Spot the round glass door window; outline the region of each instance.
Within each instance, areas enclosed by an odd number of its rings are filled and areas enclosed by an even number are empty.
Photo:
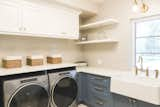
[[[24,87],[21,89],[16,93],[15,94],[11,99],[9,105],[9,107],[47,107],[48,105],[49,100],[48,91],[47,93],[46,89],[39,85],[29,85],[25,87]]]
[[[58,107],[67,107],[69,106],[73,103],[77,96],[78,88],[77,84],[75,80],[69,77],[66,77],[62,79],[52,88],[52,100],[54,104]]]

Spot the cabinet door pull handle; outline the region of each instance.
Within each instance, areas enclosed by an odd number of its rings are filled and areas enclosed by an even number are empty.
[[[104,105],[104,102],[99,100],[98,101],[97,99],[96,104],[100,105]]]
[[[23,27],[19,27],[19,31],[22,31],[23,29]]]
[[[104,79],[100,78],[90,78],[93,80],[104,81]]]
[[[27,30],[24,26],[23,30],[26,31]]]
[[[93,88],[97,91],[104,91],[104,88],[95,87]]]
[[[133,100],[133,103],[136,103],[136,100]]]
[[[129,99],[129,103],[132,103],[132,99],[129,98],[128,101]]]

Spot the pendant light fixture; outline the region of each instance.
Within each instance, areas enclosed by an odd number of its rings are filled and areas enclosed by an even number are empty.
[[[134,0],[134,4],[132,8],[133,12],[139,12],[139,10],[138,1],[136,0]]]
[[[138,0],[134,0],[134,3],[132,8],[133,12],[140,12],[145,13],[149,10],[149,6],[142,0],[141,1],[140,5],[139,6]]]
[[[142,4],[141,7],[141,11],[142,13],[146,13],[149,9],[148,5],[145,3],[143,2],[145,1],[141,0]]]

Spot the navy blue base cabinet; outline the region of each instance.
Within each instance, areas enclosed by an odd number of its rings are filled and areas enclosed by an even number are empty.
[[[78,78],[79,90],[79,102],[82,102],[86,104],[90,107],[113,107],[113,101],[112,94],[110,92],[110,77],[104,77],[90,74],[84,73],[78,73],[78,76],[79,80]]]

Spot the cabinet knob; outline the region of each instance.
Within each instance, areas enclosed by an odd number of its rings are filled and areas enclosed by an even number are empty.
[[[133,103],[136,103],[136,100],[133,100]]]
[[[26,31],[26,28],[24,27],[19,27],[19,31]]]
[[[23,27],[19,27],[19,31],[23,31]]]
[[[132,99],[128,98],[130,99],[128,99],[129,103],[132,103]]]
[[[26,31],[27,30],[26,27],[23,27],[23,31]]]

